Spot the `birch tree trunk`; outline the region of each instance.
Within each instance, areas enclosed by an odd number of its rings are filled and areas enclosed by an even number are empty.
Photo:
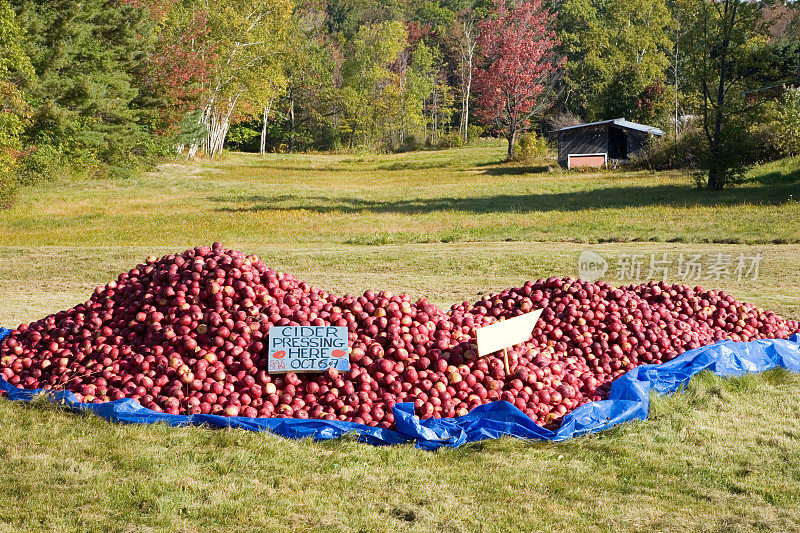
[[[470,52],[468,63],[468,79],[465,97],[464,114],[464,142],[467,144],[468,140],[469,113],[470,101],[471,86],[472,80],[472,71],[473,59],[472,52]]]
[[[216,156],[222,153],[225,140],[229,127],[229,121],[238,99],[238,95],[228,98],[227,108],[222,109],[220,105],[216,105],[210,104],[207,108],[207,113],[205,114],[208,131],[206,138],[204,139],[203,146],[209,157],[213,159]]]
[[[459,128],[459,134],[464,135],[466,131],[466,126],[464,121],[465,115],[466,101],[465,94],[466,96],[465,85],[465,67],[466,63],[462,47],[462,52],[460,60],[461,84],[461,112]]]
[[[289,137],[289,153],[294,153],[295,137],[295,124],[294,101],[294,93],[293,88],[290,88],[289,91],[290,106],[289,107],[289,128],[290,132]]]
[[[464,142],[468,142],[469,111],[471,87],[473,72],[473,61],[476,42],[472,34],[474,23],[471,19],[465,21],[463,26],[464,40],[464,45],[462,49],[462,60],[466,65],[466,86],[464,89],[462,97],[462,112],[463,134]]]
[[[268,119],[269,114],[271,108],[272,100],[269,100],[267,104],[264,106],[263,121],[260,143],[260,154],[263,155],[266,153],[266,138]]]
[[[206,140],[205,136],[202,138],[195,138],[188,144],[187,149],[187,159],[193,159],[196,155],[201,146],[205,147]],[[203,124],[207,130],[208,126],[208,114],[211,104],[208,104],[204,109],[198,120],[198,124]]]

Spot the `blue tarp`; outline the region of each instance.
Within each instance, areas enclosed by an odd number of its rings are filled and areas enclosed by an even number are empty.
[[[661,365],[645,365],[635,368],[614,381],[608,400],[596,401],[582,406],[565,416],[561,427],[555,432],[539,426],[513,405],[503,401],[483,405],[460,417],[422,420],[416,417],[411,403],[396,404],[394,410],[397,432],[348,422],[275,418],[224,417],[212,415],[168,415],[144,408],[134,400],[126,399],[100,404],[81,404],[70,392],[48,393],[54,401],[62,402],[74,409],[85,409],[111,421],[130,423],[147,423],[164,422],[173,426],[197,425],[240,428],[255,431],[267,430],[288,438],[334,439],[352,433],[361,441],[375,445],[415,442],[417,447],[432,450],[443,446],[456,447],[469,442],[508,436],[526,439],[560,441],[581,435],[598,432],[627,421],[648,418],[650,391],[666,394],[674,392],[700,371],[709,370],[720,376],[733,376],[762,371],[780,367],[800,373],[800,333],[787,340],[775,339],[746,342],[721,341],[712,345],[688,351],[673,360]],[[10,399],[26,401],[47,391],[18,389],[0,377],[0,389],[6,392]],[[8,330],[0,329],[0,341],[8,334]]]

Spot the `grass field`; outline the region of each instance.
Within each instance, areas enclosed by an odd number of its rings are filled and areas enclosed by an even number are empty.
[[[586,242],[644,241],[747,243],[800,243],[800,157],[755,170],[742,187],[720,193],[696,189],[689,174],[640,172],[564,173],[543,168],[495,163],[502,158],[502,146],[495,144],[446,151],[358,157],[352,156],[230,155],[218,162],[203,164],[174,163],[144,177],[122,181],[66,182],[25,191],[15,209],[0,214],[0,245],[106,246],[115,245],[180,246],[217,239],[240,244],[394,244],[475,241],[563,241]]]
[[[800,158],[753,169],[745,185],[717,195],[693,189],[691,176],[679,173],[611,172],[577,174],[499,163],[503,145],[488,143],[479,147],[439,152],[370,156],[232,154],[212,163],[169,162],[145,177],[124,181],[64,181],[53,186],[24,189],[16,207],[0,215],[0,325],[17,325],[86,300],[92,289],[153,253],[164,253],[215,240],[262,256],[266,262],[334,292],[387,288],[422,295],[443,306],[540,277],[577,274],[577,254],[588,248],[599,252],[612,262],[628,254],[761,256],[758,277],[691,280],[692,284],[714,286],[797,320],[800,309]],[[0,531],[268,531],[276,530],[407,531],[605,530],[800,531],[800,376],[777,371],[731,380],[702,375],[682,394],[654,400],[651,419],[557,445],[504,440],[430,453],[405,445],[378,449],[347,440],[321,444],[236,431],[119,426],[43,404],[22,405],[0,400]]]
[[[408,445],[379,448],[348,441],[319,444],[239,431],[109,425],[100,419],[63,412],[52,406],[1,405],[0,529],[4,531],[446,531],[752,531],[756,530],[795,531],[800,529],[800,404],[797,400],[800,377],[775,370],[762,376],[725,380],[709,376],[697,377],[686,392],[655,402],[650,420],[625,425],[607,433],[557,444],[502,440],[433,453],[420,451]]]

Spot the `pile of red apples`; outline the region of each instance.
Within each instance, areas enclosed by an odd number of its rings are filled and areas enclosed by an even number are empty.
[[[444,311],[422,298],[414,303],[408,295],[368,291],[361,296],[336,296],[266,266],[258,257],[227,249],[218,243],[159,258],[152,257],[102,287],[98,287],[87,302],[13,330],[0,346],[0,377],[20,388],[72,391],[80,401],[99,403],[130,397],[149,409],[174,414],[214,414],[228,416],[306,418],[349,421],[388,428],[393,427],[393,405],[412,401],[420,418],[461,416],[480,405],[502,399],[512,403],[540,425],[556,427],[565,414],[586,403],[605,398],[614,379],[639,365],[665,363],[683,352],[724,339],[743,341],[767,338],[787,338],[799,329],[797,323],[718,291],[657,282],[618,288],[602,282],[592,283],[571,278],[552,278],[530,282]],[[274,325],[345,325],[349,331],[351,370],[312,374],[269,374],[267,351],[269,330]],[[501,353],[478,358],[475,331],[481,327],[540,308],[544,310],[528,342],[510,348],[508,371]]]

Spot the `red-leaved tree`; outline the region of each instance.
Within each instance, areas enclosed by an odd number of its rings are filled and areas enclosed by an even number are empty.
[[[558,44],[554,29],[555,15],[544,7],[541,0],[495,0],[491,17],[479,24],[478,44],[481,55],[474,72],[474,81],[478,107],[477,114],[484,122],[493,123],[503,132],[508,141],[508,160],[514,159],[514,144],[517,133],[526,127],[530,118],[538,110],[538,100],[561,61],[555,56],[555,48]]]
[[[213,50],[206,12],[200,2],[188,3],[177,0],[122,0],[123,2],[148,10],[157,30],[147,64],[145,86],[154,94],[159,96],[162,103],[159,109],[159,129],[176,128],[181,118],[188,112],[199,107],[204,91],[207,90],[208,72],[216,57]]]

